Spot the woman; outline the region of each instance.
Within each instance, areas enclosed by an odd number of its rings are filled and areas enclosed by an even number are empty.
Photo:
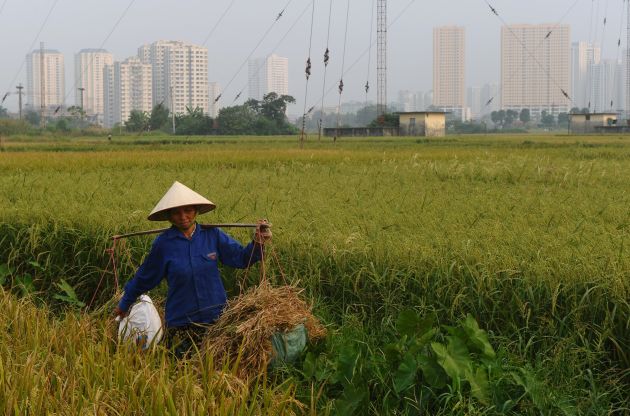
[[[132,279],[126,284],[123,297],[115,309],[115,315],[124,317],[138,296],[157,286],[163,278],[167,278],[168,288],[166,303],[166,342],[178,357],[184,355],[195,345],[199,345],[205,332],[205,327],[218,319],[226,303],[227,298],[218,267],[218,262],[237,268],[245,268],[261,259],[264,243],[271,239],[270,225],[265,221],[260,219],[254,240],[245,247],[217,228],[204,229],[197,224],[196,217],[215,208],[213,203],[180,183],[176,181],[156,206],[147,219],[153,221],[169,221],[173,226],[158,236],[153,243],[151,251]]]

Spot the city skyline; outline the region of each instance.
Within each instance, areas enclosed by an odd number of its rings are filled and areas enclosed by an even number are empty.
[[[211,13],[200,19],[197,14],[175,9],[170,13],[161,12],[158,6],[170,6],[173,2],[161,0],[151,3],[156,6],[156,17],[149,22],[138,9],[146,1],[138,0],[110,37],[105,35],[124,9],[124,3],[104,8],[96,5],[89,10],[78,4],[76,10],[83,10],[88,17],[99,10],[99,20],[92,23],[85,36],[74,36],[59,29],[65,10],[60,3],[38,39],[46,40],[46,47],[59,49],[68,59],[80,49],[103,46],[119,60],[135,55],[137,45],[168,38],[200,44],[206,39],[209,50],[208,82],[216,82],[222,92],[222,105],[245,102],[247,93],[235,100],[237,93],[247,88],[247,69],[237,71],[250,51],[256,56],[265,56],[273,52],[288,58],[292,64],[289,73],[290,93],[298,102],[289,108],[289,113],[300,114],[304,96],[304,63],[307,53],[310,10],[306,1],[297,0],[290,3],[275,27],[259,48],[251,51],[270,22],[278,16],[274,9],[283,10],[287,2],[271,0],[264,6],[244,0],[236,1],[223,20],[218,20],[231,2],[218,0]],[[583,40],[602,44],[603,58],[612,59],[620,55],[617,43],[622,14],[612,4],[606,12],[603,5],[596,15],[589,7],[569,1],[561,1],[550,4],[536,0],[520,6],[505,0],[490,1],[500,14],[500,20],[493,15],[487,5],[446,0],[440,6],[411,4],[407,10],[408,2],[392,0],[389,4],[389,27],[388,80],[390,102],[395,101],[398,90],[427,91],[432,89],[432,61],[424,58],[432,53],[431,32],[436,25],[460,25],[466,29],[466,89],[500,83],[500,32],[503,22],[512,23],[550,22],[555,27],[559,23],[572,24],[571,42]],[[375,45],[368,54],[370,8],[352,1],[344,79],[345,87],[342,101],[365,100],[364,86],[368,71],[367,60],[371,54],[370,92],[367,99],[376,99]],[[332,57],[327,73],[325,106],[333,105],[339,98],[335,87],[340,75],[343,21],[336,12],[345,12],[346,4],[333,4],[330,44]],[[327,7],[317,5],[312,48],[313,74],[310,80],[308,105],[316,105],[321,99],[323,66],[320,62],[326,36]],[[10,56],[4,70],[0,70],[0,89],[7,89],[11,94],[4,105],[12,111],[17,111],[16,84],[25,83],[24,68],[14,82],[8,81],[20,65],[11,51],[32,38],[26,35],[11,43],[0,37],[0,44]],[[40,6],[20,31],[26,32],[30,24],[34,33],[51,4],[38,0],[33,1]],[[66,68],[65,97],[76,96],[73,66]],[[20,11],[21,5],[10,0],[0,16],[0,33],[8,15]],[[418,25],[413,16],[425,16],[425,10],[436,12],[429,25]],[[202,1],[192,1],[188,10],[206,11],[209,7]],[[236,27],[247,25],[244,35],[234,34]],[[178,16],[186,16],[191,21],[172,20]],[[608,18],[607,30],[602,24],[603,16]],[[625,50],[625,35],[620,49]],[[143,30],[129,31],[139,25]],[[173,25],[156,24],[168,21]],[[287,30],[297,23],[291,32]]]

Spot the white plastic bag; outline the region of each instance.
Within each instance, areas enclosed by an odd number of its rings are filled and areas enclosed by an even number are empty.
[[[148,349],[151,345],[156,344],[162,339],[163,334],[162,323],[158,312],[149,296],[145,295],[141,295],[138,300],[131,308],[128,315],[120,320],[118,334],[119,339],[123,341],[132,341],[140,348],[144,350]]]

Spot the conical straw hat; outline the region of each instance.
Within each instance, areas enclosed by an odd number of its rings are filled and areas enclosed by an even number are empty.
[[[206,213],[216,208],[215,204],[184,185],[176,181],[166,193],[154,208],[148,217],[149,221],[164,221],[168,220],[168,210],[179,207],[193,205],[197,206],[200,214]]]

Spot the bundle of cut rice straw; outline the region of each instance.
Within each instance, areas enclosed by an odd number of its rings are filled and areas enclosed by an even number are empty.
[[[233,363],[238,359],[238,375],[244,379],[257,375],[265,371],[273,353],[271,338],[274,333],[291,331],[300,324],[304,324],[310,342],[325,337],[327,331],[312,314],[309,305],[300,298],[301,290],[293,286],[271,287],[268,283],[264,283],[229,301],[223,313],[217,322],[209,328],[202,350],[213,355],[215,362],[220,363],[229,360]]]

